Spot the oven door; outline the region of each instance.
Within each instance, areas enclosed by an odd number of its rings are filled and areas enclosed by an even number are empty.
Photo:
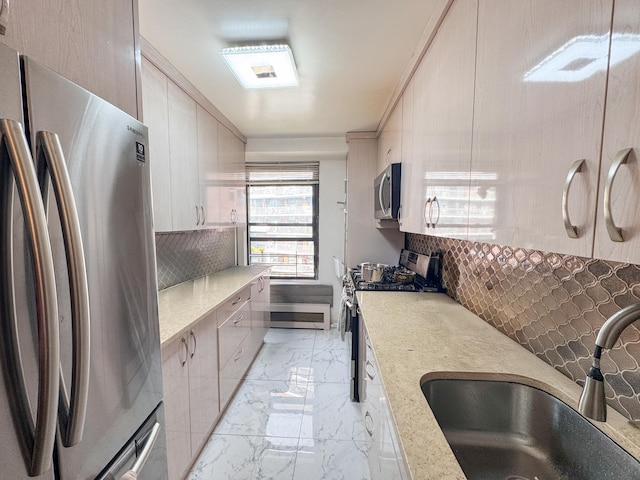
[[[355,402],[359,402],[360,380],[359,370],[360,372],[359,359],[361,358],[360,347],[360,340],[359,336],[360,328],[360,320],[359,309],[355,301],[350,310],[351,314],[351,329],[350,355],[351,359],[350,372],[350,399]]]

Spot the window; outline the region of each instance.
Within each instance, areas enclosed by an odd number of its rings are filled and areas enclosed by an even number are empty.
[[[318,255],[318,188],[319,167],[318,163],[248,163],[246,167],[247,179],[249,265],[272,265],[271,278],[306,279],[317,279]]]

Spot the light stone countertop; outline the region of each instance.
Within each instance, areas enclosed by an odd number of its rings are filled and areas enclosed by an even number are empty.
[[[231,297],[237,292],[264,273],[268,268],[257,266],[241,266],[226,269],[213,274],[182,283],[158,292],[160,341],[163,346],[177,338],[209,313]]]
[[[422,379],[455,377],[460,378],[511,379],[545,390],[576,409],[581,390],[578,385],[444,294],[396,292],[358,292],[358,300],[375,354],[400,443],[412,480],[466,479],[424,397],[420,385]],[[640,459],[640,429],[609,407],[607,423],[592,422],[634,456]]]

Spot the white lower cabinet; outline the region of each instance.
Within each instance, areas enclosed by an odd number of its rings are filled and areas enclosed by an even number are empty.
[[[269,278],[267,269],[265,274],[244,287],[190,328],[178,338],[162,347],[163,380],[169,478],[177,480],[185,477],[210,435],[223,410],[229,402],[262,345],[266,329],[263,314],[259,323],[252,314],[255,300],[257,311],[269,311]]]
[[[251,315],[249,302],[247,300],[238,310],[225,319],[219,317],[218,338],[220,347],[219,352],[220,376],[220,402],[223,407],[227,404],[253,359],[250,334],[251,330]]]
[[[261,348],[265,336],[270,326],[270,269],[251,283],[251,342],[253,350],[256,352]]]
[[[363,397],[363,420],[365,428],[366,446],[369,465],[370,480],[393,480],[406,478],[402,474],[405,470],[402,464],[402,457],[397,447],[398,444],[395,431],[391,417],[384,387],[382,383],[374,353],[365,327],[365,348],[362,350],[366,352],[365,365],[365,377]]]
[[[218,372],[217,329],[216,314],[213,312],[178,339],[163,347],[162,356],[165,414],[167,437],[167,454],[169,478],[174,479],[183,478],[191,464],[194,457],[200,450],[218,418],[220,411],[218,388]]]

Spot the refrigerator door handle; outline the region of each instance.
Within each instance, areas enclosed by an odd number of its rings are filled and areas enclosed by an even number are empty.
[[[59,411],[63,446],[68,447],[74,446],[82,440],[89,394],[90,358],[90,323],[89,292],[81,230],[74,196],[64,154],[57,134],[40,130],[36,135],[36,145],[38,178],[43,197],[46,201],[48,188],[47,173],[49,173],[59,213],[63,236],[69,281],[69,288],[72,318],[72,374],[70,399],[60,369],[60,396]]]
[[[18,423],[29,475],[34,476],[42,474],[51,467],[56,432],[59,386],[59,368],[60,364],[57,298],[53,259],[45,212],[31,155],[21,124],[10,119],[0,119],[0,163],[6,164],[5,159],[9,160],[22,206],[26,235],[31,253],[36,304],[38,351],[38,373],[39,377],[35,426],[31,414],[26,391],[23,368],[18,344],[16,319],[13,302],[12,263],[9,263],[2,279],[3,287],[9,287],[10,305],[10,325],[3,326],[10,331],[6,343],[11,343],[9,355],[13,355],[13,386],[18,388],[15,392],[17,399],[14,415],[19,414]],[[2,189],[4,198],[10,191],[9,175],[4,175]],[[12,260],[12,251],[3,251],[3,257]],[[12,242],[4,242],[3,249],[11,249]],[[8,173],[4,165],[0,165],[2,173]],[[10,216],[5,221],[10,222]]]

